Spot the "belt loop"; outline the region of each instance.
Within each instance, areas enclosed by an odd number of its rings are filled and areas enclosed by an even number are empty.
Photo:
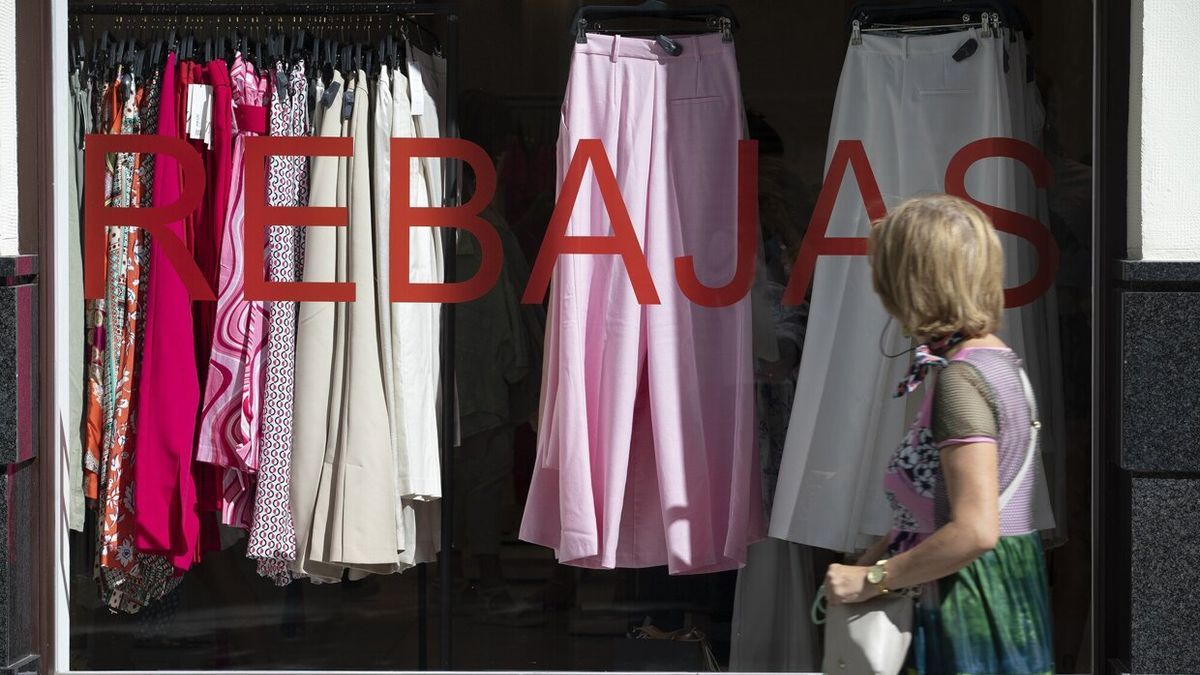
[[[903,57],[905,59],[907,59],[909,55],[908,42],[909,36],[905,35],[902,37]]]
[[[609,95],[610,107],[617,108],[617,85],[618,69],[617,67],[621,35],[613,35],[610,58],[611,62],[609,79],[610,81],[610,90]]]
[[[698,63],[701,61],[701,57],[703,42],[699,37],[690,40],[689,47],[694,55],[694,61]]]

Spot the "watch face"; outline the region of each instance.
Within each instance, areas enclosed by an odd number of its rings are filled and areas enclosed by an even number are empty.
[[[872,584],[877,584],[881,582],[885,576],[882,568],[878,566],[872,566],[867,573],[867,581]]]

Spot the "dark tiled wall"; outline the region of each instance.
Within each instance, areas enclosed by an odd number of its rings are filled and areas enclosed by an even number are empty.
[[[1156,291],[1127,291],[1122,294],[1122,384],[1124,399],[1122,414],[1122,467],[1128,470],[1147,472],[1200,472],[1200,292]]]
[[[34,553],[38,535],[37,468],[35,464],[39,441],[38,330],[37,256],[0,257],[0,671],[3,675],[34,672],[38,666],[34,641],[36,589],[37,585],[33,567]]]
[[[1133,596],[1130,639],[1134,673],[1193,673],[1200,671],[1200,603],[1196,597],[1196,571],[1200,569],[1200,479],[1185,478],[1135,477],[1132,482],[1132,554],[1131,565]]]
[[[1121,469],[1130,481],[1129,558],[1130,669],[1135,673],[1177,673],[1200,672],[1200,601],[1197,597],[1197,572],[1200,568],[1200,263],[1124,262],[1121,296],[1121,409],[1120,413]]]

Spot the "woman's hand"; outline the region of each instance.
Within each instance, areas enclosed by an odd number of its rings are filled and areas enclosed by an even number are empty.
[[[827,602],[831,604],[850,604],[865,601],[878,595],[878,591],[866,582],[866,577],[869,567],[832,564],[828,569],[825,579],[825,591]]]

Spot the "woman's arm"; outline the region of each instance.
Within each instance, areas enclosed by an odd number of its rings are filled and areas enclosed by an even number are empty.
[[[994,548],[999,535],[998,485],[997,451],[994,442],[980,442],[949,446],[941,451],[942,478],[946,485],[951,508],[951,520],[916,547],[889,560],[885,584],[889,589],[909,587],[942,578],[961,569],[984,553]],[[864,581],[868,566],[850,566],[832,565],[826,577],[826,595],[832,602],[859,602],[878,595],[878,590]]]

